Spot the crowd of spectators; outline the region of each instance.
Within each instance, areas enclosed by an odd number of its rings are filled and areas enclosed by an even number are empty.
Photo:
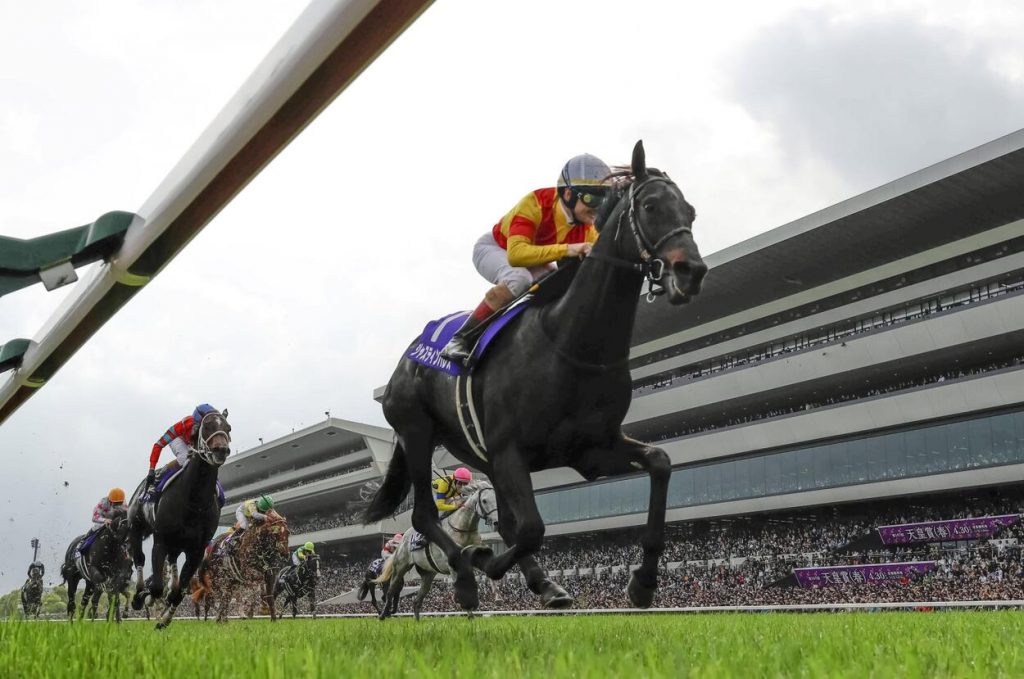
[[[877,538],[877,526],[1017,513],[1024,511],[1024,496],[1017,494],[960,496],[953,502],[948,495],[928,502],[910,500],[835,508],[822,515],[806,512],[668,526],[655,605],[661,607],[855,603],[999,599],[1024,599],[1024,570],[1018,537],[1024,537],[1024,524],[1015,524],[990,540],[885,546]],[[574,597],[577,608],[620,608],[629,606],[625,591],[631,568],[640,563],[639,531],[629,530],[550,539],[539,557],[540,565]],[[927,574],[879,584],[803,588],[796,586],[792,569],[801,567],[899,562],[903,561],[935,561],[937,566]],[[527,589],[517,569],[497,583],[480,577],[481,607],[506,610],[536,609],[539,599]],[[359,563],[337,563],[323,589],[322,600],[357,587],[373,554],[363,554]],[[425,603],[425,610],[456,610],[450,583],[439,577]],[[369,603],[327,607],[329,612],[368,612]]]
[[[686,381],[703,378],[726,371],[769,360],[792,353],[806,351],[831,344],[839,344],[855,336],[901,324],[983,301],[1019,290],[1024,283],[1017,283],[1012,285],[987,285],[974,288],[961,294],[948,295],[914,303],[898,310],[892,310],[866,318],[850,320],[838,325],[816,331],[812,334],[802,334],[746,350],[740,354],[723,356],[704,362],[683,366],[667,373],[636,381],[634,395],[639,396]]]

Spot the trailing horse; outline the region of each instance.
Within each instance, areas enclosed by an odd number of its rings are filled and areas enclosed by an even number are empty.
[[[82,596],[79,618],[83,617],[87,604],[91,599],[90,618],[96,618],[99,599],[104,591],[108,596],[108,620],[112,617],[118,622],[122,621],[120,597],[126,593],[131,577],[131,562],[127,548],[127,539],[129,528],[126,511],[121,507],[114,511],[110,524],[99,529],[84,555],[79,553],[79,546],[88,535],[77,536],[68,546],[61,570],[62,577],[67,584],[68,600],[67,609],[68,617],[73,619],[76,606],[76,594],[78,585],[84,578],[85,586]]]
[[[268,606],[272,620],[277,620],[274,598],[274,586],[278,573],[278,564],[289,555],[288,544],[289,533],[286,520],[274,510],[269,510],[263,522],[253,524],[240,535],[224,534],[215,541],[197,573],[198,587],[193,589],[192,596],[193,603],[197,605],[204,598],[214,597],[218,611],[217,622],[226,622],[229,608],[237,590],[255,585],[261,589],[261,598]]]
[[[559,299],[527,307],[492,340],[489,348],[468,375],[456,376],[413,360],[414,343],[395,369],[382,400],[383,412],[396,433],[396,445],[385,479],[366,512],[367,523],[391,516],[412,487],[414,494],[413,526],[441,548],[455,576],[455,598],[465,610],[479,606],[473,566],[497,580],[517,563],[545,607],[570,606],[570,595],[546,577],[533,556],[541,547],[545,528],[534,498],[530,472],[569,466],[588,480],[645,471],[651,480],[647,522],[642,534],[643,560],[627,586],[633,606],[649,607],[657,585],[657,565],[664,546],[664,522],[671,465],[664,450],[626,437],[620,428],[632,398],[628,359],[635,316],[645,277],[652,293],[666,292],[670,304],[682,304],[698,293],[707,270],[691,234],[696,212],[673,181],[660,171],[647,168],[642,143],[634,147],[630,176],[621,177],[597,221],[601,234],[589,256],[583,259],[565,293]],[[497,558],[478,550],[462,550],[438,525],[430,488],[432,455],[438,444],[492,479],[503,520],[498,530],[509,549]]]
[[[374,582],[379,584],[386,583],[387,587],[379,617],[383,619],[397,612],[400,597],[404,587],[404,576],[414,566],[421,577],[421,584],[413,605],[414,615],[418,621],[424,599],[428,594],[436,574],[451,575],[451,571],[444,550],[430,542],[420,549],[412,549],[413,531],[406,531],[404,537],[393,555],[386,560],[381,574]],[[441,520],[441,529],[462,550],[483,544],[477,528],[481,519],[492,526],[498,524],[498,505],[493,487],[488,481],[475,481],[466,487],[464,494],[467,498],[463,505]]]
[[[42,607],[43,579],[43,571],[41,563],[35,561],[29,569],[28,578],[22,588],[20,596],[22,606],[25,617],[34,617],[38,618]]]
[[[283,593],[285,597],[283,607],[291,606],[293,618],[297,616],[297,601],[305,596],[309,600],[309,611],[313,618],[316,618],[316,588],[320,575],[320,559],[318,554],[311,554],[297,565],[290,565],[280,570],[275,581],[274,596],[275,598]]]
[[[377,584],[376,579],[381,575],[386,559],[385,557],[377,557],[367,568],[364,574],[364,578],[358,589],[356,597],[358,601],[363,602],[368,594],[371,598],[371,602],[376,612],[380,614],[382,609],[377,600],[376,594]],[[386,582],[381,583],[382,601],[387,597],[388,586]]]
[[[133,495],[129,508],[131,551],[136,570],[136,593],[132,600],[132,608],[140,611],[148,595],[159,600],[164,594],[164,563],[169,560],[175,562],[182,553],[186,557],[177,582],[167,595],[167,604],[156,627],[161,629],[169,625],[184,595],[184,590],[201,562],[205,548],[216,530],[220,511],[217,489],[217,474],[230,452],[230,427],[224,414],[214,411],[204,415],[198,426],[195,446],[189,450],[189,462],[164,489],[154,508],[143,480]],[[143,576],[145,557],[141,544],[148,535],[153,535],[152,558],[152,576],[147,586]]]

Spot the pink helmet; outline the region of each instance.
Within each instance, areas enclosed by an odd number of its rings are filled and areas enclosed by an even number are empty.
[[[467,468],[463,467],[459,467],[454,471],[453,476],[454,480],[463,483],[467,483],[471,482],[472,478],[472,474]]]
[[[399,533],[395,533],[392,539],[395,540],[402,540],[404,536],[404,534],[400,532]]]

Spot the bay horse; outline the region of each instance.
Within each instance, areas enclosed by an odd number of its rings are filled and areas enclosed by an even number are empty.
[[[192,600],[197,606],[202,599],[214,601],[218,611],[217,622],[226,622],[230,604],[238,590],[250,588],[255,584],[261,588],[261,598],[269,608],[271,620],[276,620],[276,611],[274,599],[274,587],[280,561],[287,558],[289,533],[285,518],[272,509],[267,512],[265,521],[253,524],[240,535],[224,534],[214,541],[197,574],[197,586],[193,587]]]
[[[177,583],[167,595],[167,604],[155,628],[162,629],[170,624],[187,586],[202,560],[205,548],[215,533],[218,524],[220,509],[217,493],[217,477],[219,469],[230,453],[231,429],[226,412],[212,411],[202,417],[190,451],[188,463],[164,489],[155,507],[147,502],[146,481],[142,482],[133,494],[129,508],[131,553],[136,570],[136,593],[132,600],[132,608],[137,611],[143,608],[147,595],[159,600],[164,594],[164,565],[167,560],[176,561],[181,554],[186,555]],[[143,539],[153,535],[152,556],[152,575],[148,587],[142,576],[146,559],[142,549]]]
[[[129,525],[126,510],[122,507],[115,509],[109,525],[102,526],[83,556],[78,554],[78,546],[87,535],[78,536],[69,544],[61,570],[62,579],[67,583],[68,602],[67,607],[67,616],[73,620],[76,607],[76,594],[79,583],[84,580],[85,586],[82,596],[79,618],[83,618],[88,603],[91,618],[96,619],[100,595],[105,591],[108,596],[108,620],[112,617],[117,623],[121,621],[120,597],[126,593],[131,577],[131,561],[127,548]]]
[[[437,574],[450,575],[452,572],[442,548],[430,543],[419,549],[412,549],[413,531],[405,531],[404,537],[396,550],[385,562],[380,576],[375,580],[376,584],[388,584],[383,599],[383,608],[378,612],[381,620],[396,613],[404,586],[404,576],[411,569],[415,567],[421,578],[420,588],[413,603],[414,617],[419,620],[422,605]],[[498,525],[498,505],[492,484],[486,481],[479,480],[468,484],[463,493],[467,501],[441,521],[441,528],[461,550],[482,544],[478,528],[480,520],[492,526]]]
[[[442,548],[456,577],[454,586],[457,603],[469,611],[480,605],[472,567],[481,567],[491,579],[499,579],[518,563],[530,588],[547,608],[571,606],[571,596],[547,578],[534,557],[542,544],[545,527],[536,505],[530,473],[567,466],[589,480],[645,471],[650,477],[650,501],[642,536],[643,560],[628,582],[628,597],[634,607],[649,608],[657,586],[657,563],[664,546],[664,523],[671,466],[669,456],[660,448],[625,437],[621,425],[631,401],[631,379],[628,361],[634,322],[645,277],[650,285],[648,299],[663,291],[672,305],[685,304],[698,293],[707,270],[691,232],[696,213],[671,178],[647,166],[642,142],[636,142],[629,173],[620,175],[597,219],[600,235],[590,254],[581,260],[569,288],[556,300],[530,306],[497,335],[467,381],[475,412],[474,424],[483,446],[467,439],[456,402],[457,377],[427,367],[409,358],[414,342],[393,373],[382,399],[383,411],[397,438],[384,481],[363,517],[368,523],[390,517],[412,488],[414,495],[413,526]],[[503,519],[498,530],[509,549],[495,558],[484,548],[462,550],[438,525],[430,484],[432,455],[438,444],[492,479]]]
[[[37,561],[32,564],[28,571],[28,578],[22,588],[20,596],[23,611],[26,618],[31,617],[38,618],[42,607],[43,579],[44,570],[42,563]]]
[[[303,597],[307,597],[309,602],[309,611],[313,618],[316,618],[316,589],[320,576],[320,556],[314,553],[308,556],[297,565],[292,564],[280,570],[275,580],[274,597],[284,594],[283,607],[291,606],[293,618],[297,616],[297,602]]]

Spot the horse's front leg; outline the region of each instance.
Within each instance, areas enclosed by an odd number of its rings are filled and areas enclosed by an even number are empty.
[[[609,449],[592,449],[578,456],[573,466],[587,479],[622,475],[645,469],[650,476],[650,496],[647,521],[641,539],[643,554],[640,567],[631,575],[627,591],[631,604],[638,608],[647,608],[651,606],[657,585],[657,572],[659,559],[664,550],[665,519],[668,488],[671,472],[671,462],[664,450],[623,436]]]
[[[266,600],[270,613],[271,622],[275,622],[277,618],[274,593],[274,586],[276,578],[276,574],[273,570],[264,571],[264,599]]]
[[[174,568],[174,574],[178,575],[175,584],[169,591],[166,597],[166,607],[156,627],[160,629],[166,628],[172,621],[177,608],[184,596],[183,592],[184,584],[189,583],[197,568],[203,556],[203,545],[196,548],[190,548],[186,553],[185,561],[179,575]],[[162,560],[158,565],[156,557],[156,551],[154,548],[154,584],[158,576],[162,578],[164,565]],[[171,559],[176,565],[180,550],[175,548],[174,552],[169,555]],[[162,594],[162,585],[158,591]]]
[[[402,436],[406,444],[407,462],[414,492],[414,505],[412,519],[413,527],[427,538],[428,542],[440,548],[446,555],[451,573],[455,575],[454,591],[456,600],[464,610],[473,610],[479,607],[479,598],[474,573],[474,566],[482,566],[484,558],[489,560],[490,550],[484,547],[476,546],[459,547],[440,525],[437,515],[437,509],[431,491],[431,463],[433,451],[428,444],[431,439],[428,430],[425,437],[421,434],[413,438],[416,442],[414,447],[410,447],[408,437]]]
[[[529,471],[519,452],[513,449],[492,450],[494,472],[491,477],[498,501],[499,519],[499,532],[509,548],[499,556],[491,559],[482,567],[488,576],[496,580],[502,578],[509,569],[519,561],[530,558],[541,548],[545,529],[534,496]]]
[[[539,565],[535,557],[531,555],[522,557],[516,562],[524,575],[528,587],[532,592],[540,597],[541,605],[546,608],[558,609],[567,608],[573,604],[573,598],[562,586],[550,579]],[[515,517],[509,513],[502,513],[497,528],[499,533],[507,544],[515,543],[516,525]],[[501,504],[501,499],[499,495],[499,508]]]

